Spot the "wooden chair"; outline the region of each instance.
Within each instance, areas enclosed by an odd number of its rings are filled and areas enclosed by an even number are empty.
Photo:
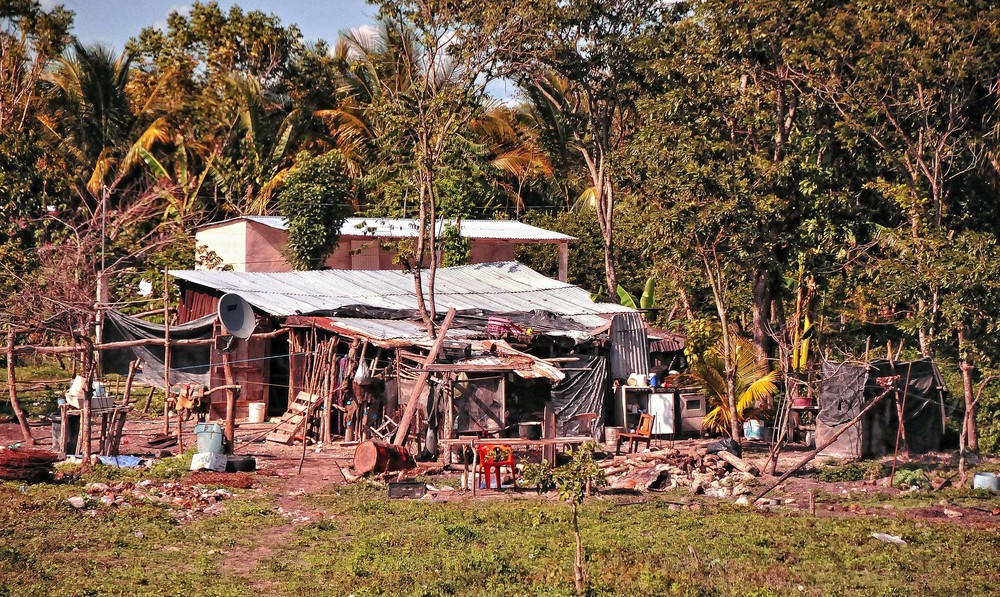
[[[640,416],[639,424],[635,432],[623,432],[619,434],[616,447],[616,455],[620,454],[620,448],[623,442],[629,441],[629,453],[633,453],[637,450],[639,442],[645,441],[647,450],[649,449],[652,436],[652,430],[655,418],[655,415],[645,413]]]
[[[568,419],[563,428],[563,435],[575,437],[593,437],[594,433],[594,428],[598,417],[598,413],[583,413],[572,416]]]

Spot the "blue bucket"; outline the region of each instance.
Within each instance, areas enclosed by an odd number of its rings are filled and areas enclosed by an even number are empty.
[[[749,439],[759,440],[763,440],[764,436],[764,428],[762,423],[757,420],[747,420],[743,426],[744,436]]]
[[[223,430],[221,426],[215,423],[203,423],[195,426],[197,449],[198,453],[205,453],[207,452],[219,454],[223,453]]]

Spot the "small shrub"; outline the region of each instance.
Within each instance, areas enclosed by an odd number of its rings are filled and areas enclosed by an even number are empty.
[[[850,463],[845,465],[825,464],[821,466],[818,476],[819,480],[825,482],[851,482],[867,480],[871,481],[885,476],[886,472],[884,465],[878,461],[862,461],[855,463]]]
[[[930,481],[924,471],[919,468],[905,468],[896,471],[895,476],[893,481],[893,485],[899,487],[901,486],[916,487],[927,489],[931,487]]]

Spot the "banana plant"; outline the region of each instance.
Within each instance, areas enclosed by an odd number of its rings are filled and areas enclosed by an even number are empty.
[[[617,291],[620,303],[624,306],[635,309],[651,309],[655,303],[655,279],[650,276],[645,283],[643,293],[638,301],[626,290],[619,284]]]

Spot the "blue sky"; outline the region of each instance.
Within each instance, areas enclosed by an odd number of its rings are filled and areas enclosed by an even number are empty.
[[[192,3],[166,0],[43,0],[43,5],[47,7],[59,4],[75,12],[74,33],[84,43],[101,42],[120,51],[128,40],[147,26],[165,26],[167,17],[173,11],[187,12]],[[263,0],[218,0],[219,5],[225,9],[237,3],[245,11],[257,10],[278,16],[284,24],[297,24],[307,42],[322,39],[333,42],[340,31],[372,23],[378,10],[363,0],[300,0],[271,1]]]

